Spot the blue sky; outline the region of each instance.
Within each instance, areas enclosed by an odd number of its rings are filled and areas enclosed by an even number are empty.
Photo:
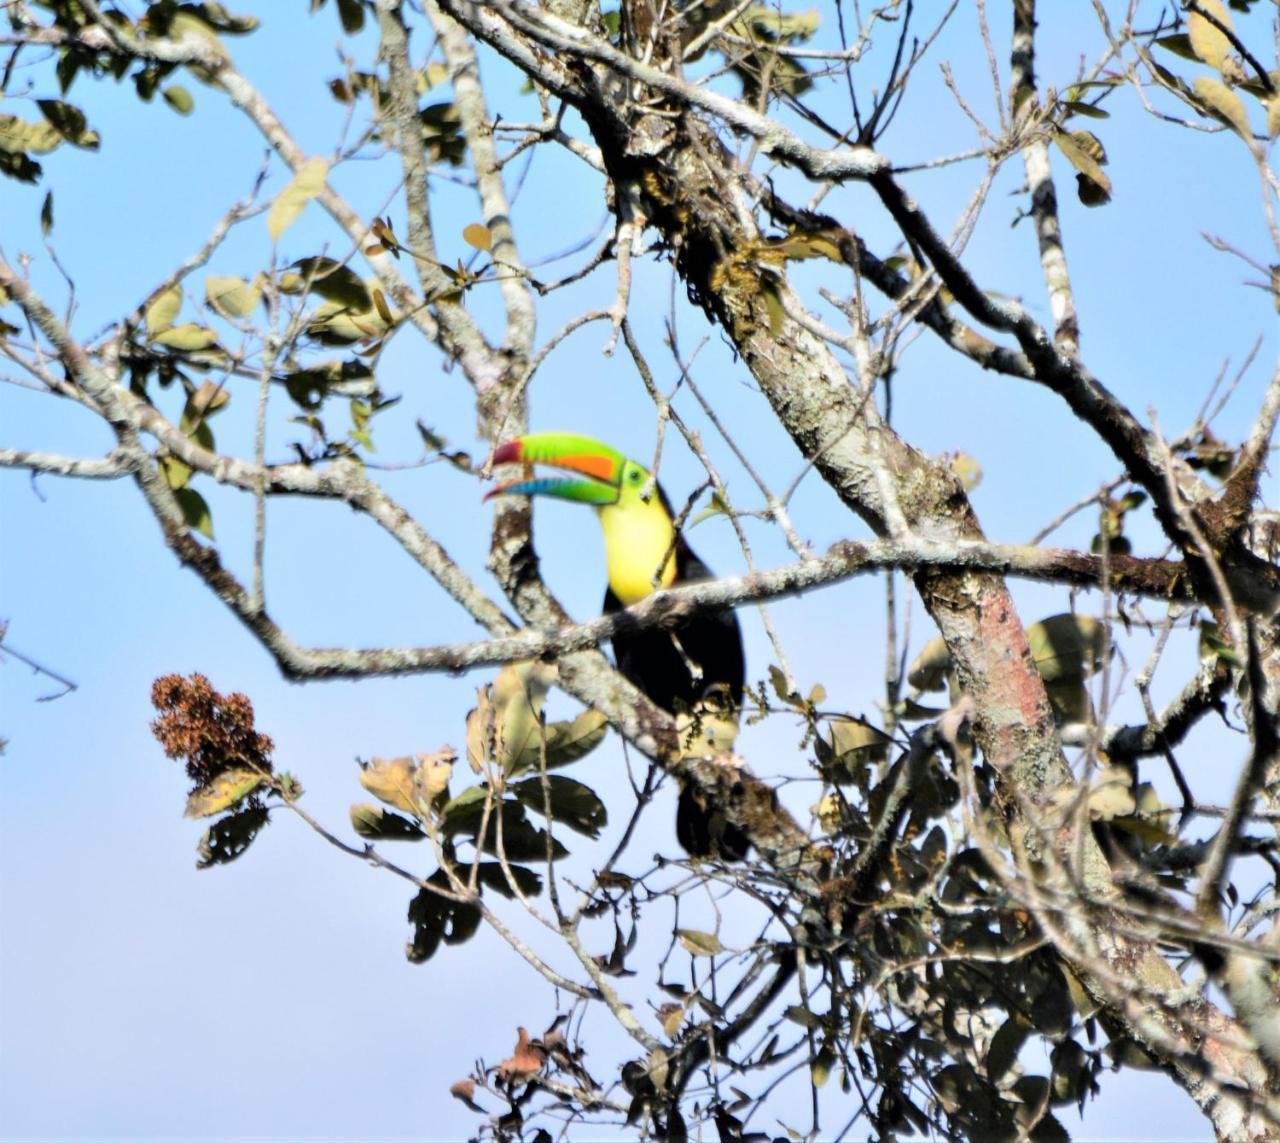
[[[180,817],[186,782],[148,733],[150,682],[161,673],[203,671],[222,689],[249,693],[282,767],[302,778],[310,811],[337,828],[361,793],[354,759],[461,745],[464,715],[485,675],[291,685],[234,619],[165,550],[144,505],[126,482],[91,484],[0,471],[0,608],[13,646],[78,682],[74,694],[39,703],[53,687],[11,660],[0,666],[0,732],[11,741],[0,763],[0,1134],[9,1138],[450,1138],[476,1129],[478,1119],[445,1093],[481,1057],[494,1064],[509,1053],[518,1023],[540,1032],[555,1013],[544,986],[487,933],[416,968],[404,960],[406,886],[333,851],[293,819],[276,820],[241,862],[203,873],[192,867],[200,826]],[[1187,425],[1224,359],[1238,364],[1256,337],[1263,349],[1215,429],[1238,439],[1256,410],[1276,349],[1272,300],[1240,283],[1250,273],[1200,239],[1204,228],[1267,260],[1256,178],[1236,138],[1194,136],[1152,122],[1127,92],[1097,130],[1107,145],[1116,201],[1092,212],[1076,203],[1065,163],[1057,170],[1087,362],[1138,413],[1154,405],[1168,433]],[[0,184],[0,249],[33,256],[32,279],[61,307],[67,301],[36,226],[43,189],[54,188],[55,248],[76,282],[75,332],[87,337],[136,304],[246,190],[263,157],[262,139],[212,92],[186,80],[198,103],[190,119],[135,101],[131,88],[80,81],[71,93],[105,139],[98,155],[64,149],[47,158],[45,188]],[[925,337],[910,350],[895,381],[895,425],[924,452],[970,452],[985,469],[973,503],[991,539],[1019,541],[1116,472],[1107,454],[1049,392],[965,367]],[[269,506],[268,604],[298,640],[315,645],[435,644],[479,633],[380,531],[329,505],[281,502]],[[825,684],[833,705],[872,715],[882,676],[883,585],[866,579],[771,609],[799,681]],[[343,114],[323,86],[337,72],[335,15],[277,2],[242,5],[264,20],[259,33],[230,43],[237,61],[311,153],[331,147]],[[582,430],[645,460],[653,452],[654,412],[626,358],[602,356],[606,327],[595,324],[570,338],[545,365],[531,393],[534,427]],[[380,386],[404,401],[376,427],[380,455],[390,462],[416,459],[418,416],[463,448],[478,449],[466,382],[408,333],[379,362]],[[802,464],[743,370],[677,286],[675,310],[686,355],[704,340],[693,374],[773,484],[784,487]],[[579,164],[539,156],[512,214],[527,260],[562,251],[605,221],[599,180]],[[386,485],[486,587],[487,516],[476,481],[440,465],[385,474]],[[1030,227],[1012,227],[1022,167],[1013,162],[998,179],[967,257],[979,280],[1047,315]],[[1109,1082],[1079,1135],[1143,1138],[1208,1137],[1191,1104],[1161,1077],[1134,1074]],[[576,617],[597,613],[604,569],[594,525],[570,505],[538,508],[543,575]],[[106,432],[82,413],[0,385],[0,444],[95,456],[111,446]],[[971,129],[928,66],[885,146],[904,163],[975,145]],[[670,290],[668,267],[650,258],[637,265],[635,324],[664,388],[677,378],[661,343]],[[798,529],[817,547],[866,532],[811,475],[793,505]],[[980,113],[991,105],[971,15],[962,12],[937,46]],[[799,777],[798,728],[777,717],[746,733],[742,751],[761,773]],[[1043,19],[1041,85],[1072,74],[1078,52],[1097,50],[1057,5]],[[247,570],[252,534],[249,502],[204,486],[225,559]],[[980,172],[956,166],[907,180],[914,194],[949,228]],[[1183,757],[1208,797],[1231,789],[1239,744],[1204,733]],[[893,232],[864,187],[837,189],[823,204],[887,254]],[[612,297],[607,271],[539,305],[540,343],[572,315]],[[239,227],[208,270],[250,276],[271,254],[260,218]],[[396,186],[386,164],[347,164],[333,182],[371,217]],[[442,246],[456,257],[478,209],[466,188],[434,184]],[[627,798],[616,739],[571,771],[599,788],[620,824]],[[281,260],[347,246],[314,206],[282,241]],[[724,520],[702,523],[689,538],[713,568],[740,572],[743,558]],[[220,444],[249,455],[252,395],[246,388],[216,423]],[[751,507],[750,483],[684,393],[677,406],[703,432],[740,502]],[[699,479],[694,460],[670,434],[662,479],[678,502]],[[517,78],[487,55],[483,67],[505,106],[535,113]],[[1015,593],[1028,621],[1065,608],[1065,593],[1019,584]],[[757,617],[744,613],[750,675],[762,678],[773,655]],[[747,521],[761,566],[788,559],[777,535]],[[1188,644],[1156,679],[1156,700],[1179,687],[1192,658]],[[298,430],[278,416],[267,452],[281,458]],[[816,797],[812,784],[791,782],[782,795],[801,814]],[[654,849],[674,847],[663,808],[650,812]],[[596,1020],[601,1075],[620,1050]],[[1095,525],[1079,518],[1059,540],[1086,545]],[[496,298],[478,290],[467,303],[496,323]],[[912,653],[933,633],[914,606]],[[1134,549],[1148,551],[1157,534],[1138,517]],[[425,869],[427,853],[403,846],[393,856]],[[1146,650],[1138,637],[1125,650],[1135,671]],[[606,852],[607,839],[574,855],[588,863]],[[49,76],[33,69],[36,96],[51,94]],[[368,60],[369,37],[345,48]]]

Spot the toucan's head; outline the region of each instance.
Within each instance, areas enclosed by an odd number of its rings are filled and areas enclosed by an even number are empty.
[[[498,446],[494,455],[494,464],[542,464],[581,474],[589,479],[547,477],[519,480],[501,484],[486,494],[486,499],[499,495],[545,495],[592,505],[597,509],[605,535],[606,554],[611,589],[625,605],[638,601],[659,586],[670,586],[676,574],[674,517],[667,501],[646,468],[599,441],[581,435],[553,432],[528,434]]]
[[[529,434],[500,445],[494,453],[493,464],[541,464],[583,474],[590,479],[540,478],[513,481],[502,484],[487,493],[485,500],[501,494],[524,495],[547,495],[600,507],[609,506],[626,507],[631,501],[646,502],[656,494],[656,488],[647,469],[597,440],[578,434],[546,432]]]

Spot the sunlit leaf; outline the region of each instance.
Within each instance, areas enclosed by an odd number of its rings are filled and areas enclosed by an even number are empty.
[[[1204,76],[1195,78],[1193,86],[1196,96],[1212,113],[1233,128],[1247,140],[1252,138],[1252,133],[1247,112],[1243,102],[1238,95],[1219,80]]]
[[[1195,57],[1215,68],[1220,68],[1224,59],[1231,50],[1230,40],[1219,27],[1194,10],[1187,17],[1187,39]],[[1233,22],[1221,0],[1199,0],[1199,6],[1212,15],[1226,28],[1233,28]]]
[[[168,486],[175,490],[183,488],[187,485],[194,471],[178,458],[170,454],[161,458],[160,465]]]
[[[262,772],[246,768],[234,768],[222,772],[206,785],[195,790],[190,794],[184,812],[186,817],[207,817],[231,808],[258,788],[267,777]]]
[[[723,944],[715,934],[691,929],[677,929],[676,934],[682,946],[693,956],[715,956],[725,951]]]
[[[976,459],[964,452],[957,452],[951,458],[950,467],[966,491],[972,491],[981,483],[983,472],[982,467]]]
[[[186,88],[180,85],[172,84],[163,88],[161,94],[168,105],[180,114],[185,116],[191,114],[194,108],[194,99]]]
[[[155,343],[182,352],[193,352],[213,348],[217,343],[217,334],[212,330],[194,323],[186,323],[166,329],[150,339]]]
[[[437,800],[446,796],[456,754],[451,749],[446,748],[434,754],[423,754],[386,759],[376,757],[362,767],[359,778],[362,785],[382,801],[418,817],[422,817]]]
[[[153,297],[144,308],[144,323],[152,340],[171,327],[181,307],[182,301],[182,289],[176,283]]]
[[[205,292],[206,304],[224,317],[243,318],[252,312],[261,299],[262,293],[260,281],[250,283],[238,277],[218,276],[209,275],[205,280]]]
[[[326,160],[321,157],[315,157],[303,162],[293,179],[281,192],[273,203],[267,215],[267,226],[269,235],[273,242],[277,242],[286,229],[295,222],[310,201],[320,193],[325,184],[329,168]]]
[[[486,252],[492,248],[492,234],[488,227],[478,223],[472,223],[465,227],[462,233],[462,237],[467,244],[478,250]]]
[[[1077,170],[1085,183],[1092,185],[1094,201],[1087,201],[1084,205],[1099,205],[1109,200],[1111,193],[1111,183],[1100,164],[1105,161],[1105,153],[1098,157],[1100,147],[1095,136],[1087,132],[1069,133],[1060,131],[1053,134],[1053,141],[1060,151]]]

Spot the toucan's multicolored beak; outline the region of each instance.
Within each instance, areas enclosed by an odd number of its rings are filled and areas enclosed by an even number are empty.
[[[616,503],[619,498],[621,481],[626,459],[621,453],[594,439],[576,434],[548,432],[528,434],[500,445],[494,453],[493,464],[542,464],[584,474],[592,479],[539,478],[507,482],[486,493],[485,500],[501,494],[520,495],[548,495],[573,501],[600,505]]]

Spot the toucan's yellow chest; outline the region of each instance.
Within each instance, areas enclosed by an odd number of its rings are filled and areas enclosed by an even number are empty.
[[[604,535],[609,586],[623,605],[628,606],[646,597],[655,590],[655,576],[660,587],[669,587],[675,579],[674,525],[657,495],[653,495],[646,502],[637,495],[598,509]]]

